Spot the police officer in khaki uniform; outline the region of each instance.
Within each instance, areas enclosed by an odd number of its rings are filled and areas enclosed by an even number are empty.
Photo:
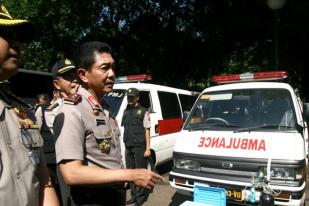
[[[54,64],[51,71],[52,71],[53,81],[54,88],[60,93],[60,97],[53,101],[48,108],[46,108],[45,114],[45,118],[46,124],[49,129],[53,134],[53,123],[56,115],[59,108],[63,105],[64,99],[69,98],[76,93],[79,85],[77,82],[77,76],[75,66],[72,60],[65,58],[66,59],[59,60]]]
[[[0,86],[0,172],[0,201],[1,205],[18,206],[59,205],[58,200],[50,179],[42,150],[43,141],[39,133],[38,126],[34,115],[29,106],[6,89],[3,82]],[[20,51],[21,42],[27,42],[34,38],[35,30],[33,24],[26,20],[13,19],[2,4],[0,10],[0,81],[5,81],[11,77],[17,70],[17,64]]]
[[[68,198],[68,186],[64,184],[61,176],[58,172],[57,169],[55,153],[55,139],[53,135],[53,122],[59,108],[63,105],[64,99],[65,99],[76,93],[78,87],[77,80],[77,76],[75,66],[72,60],[66,58],[57,61],[52,67],[51,71],[53,78],[53,84],[55,88],[59,91],[60,97],[56,99],[54,99],[50,104],[46,104],[39,106],[35,114],[37,118],[39,123],[40,129],[44,142],[43,150],[44,152],[48,168],[54,184],[59,199],[61,199],[63,205],[67,205]]]
[[[65,103],[59,110],[54,123],[54,135],[58,137],[56,144],[56,156],[59,167],[65,182],[71,186],[71,198],[74,205],[111,205],[115,206],[120,205],[125,205],[125,191],[122,183],[128,181],[133,182],[137,185],[147,188],[152,188],[158,180],[164,180],[161,176],[146,169],[123,169],[120,147],[119,137],[120,133],[116,120],[112,117],[106,106],[99,103],[102,97],[106,94],[112,91],[115,77],[114,69],[115,64],[111,54],[111,49],[109,45],[101,42],[92,41],[83,43],[77,52],[77,58],[75,62],[77,66],[77,73],[80,79],[81,85],[77,93],[77,97],[73,98]]]

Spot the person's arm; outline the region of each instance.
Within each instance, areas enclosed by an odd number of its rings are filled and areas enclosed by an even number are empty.
[[[51,178],[49,174],[48,170],[45,164],[41,166],[40,165],[39,172],[40,190],[40,206],[59,206],[59,202],[56,193],[52,184]]]
[[[65,183],[69,185],[97,185],[117,183],[128,181],[132,181],[136,184],[143,187],[152,188],[157,180],[164,180],[161,176],[145,169],[132,170],[118,169],[105,169],[94,166],[90,166],[83,164],[84,154],[85,129],[83,125],[83,118],[80,112],[76,109],[74,105],[64,105],[60,108],[60,112],[56,117],[54,123],[54,134],[57,139],[56,144],[56,155],[59,168]],[[71,118],[64,118],[69,117]]]
[[[38,124],[39,125],[39,129],[41,129],[43,123],[42,108],[40,105],[35,112],[35,116]]]
[[[147,128],[145,132],[146,145],[145,154],[144,152],[144,157],[149,157],[151,155],[150,148],[150,128]]]
[[[82,164],[82,161],[78,160],[72,160],[68,161],[63,161],[59,164],[59,168],[62,175],[66,184],[71,185],[89,185],[104,184],[119,183],[129,181],[133,182],[140,187],[144,187],[149,189],[153,187],[156,182],[160,180],[163,181],[163,177],[157,174],[145,169],[105,169],[93,166],[87,166]]]
[[[144,154],[144,157],[149,157],[151,155],[150,148],[150,130],[151,124],[150,119],[150,115],[148,111],[146,111],[144,117],[143,121],[143,125],[145,129],[145,139],[146,145],[144,146],[146,146]]]

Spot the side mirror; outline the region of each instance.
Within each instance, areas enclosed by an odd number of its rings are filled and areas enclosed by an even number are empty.
[[[303,108],[303,116],[306,122],[307,121],[308,123],[309,119],[309,103],[304,103]]]

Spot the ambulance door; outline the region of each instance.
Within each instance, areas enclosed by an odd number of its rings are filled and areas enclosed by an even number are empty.
[[[181,105],[182,113],[183,120],[185,121],[189,114],[193,105],[195,102],[197,98],[197,95],[179,94],[178,94]]]
[[[153,145],[156,146],[157,160],[158,163],[171,159],[177,135],[175,133],[181,130],[183,122],[180,103],[177,94],[172,92],[162,91],[158,91],[157,93],[160,107],[162,116],[158,121],[156,127],[158,131],[158,136],[152,139]]]
[[[150,95],[151,107],[149,111],[150,112],[151,128],[150,132],[151,136],[151,138],[158,136],[158,122],[161,118],[162,120],[162,115],[161,111],[160,104],[157,92],[157,90],[153,89],[150,91]]]

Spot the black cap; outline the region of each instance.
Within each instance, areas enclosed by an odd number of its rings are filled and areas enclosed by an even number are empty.
[[[139,90],[135,88],[129,88],[127,91],[127,96],[139,96]]]
[[[53,65],[52,70],[52,75],[54,78],[58,76],[60,76],[67,72],[73,70],[71,69],[75,69],[75,65],[74,65],[73,61],[72,61],[69,59],[63,59],[58,61]]]

